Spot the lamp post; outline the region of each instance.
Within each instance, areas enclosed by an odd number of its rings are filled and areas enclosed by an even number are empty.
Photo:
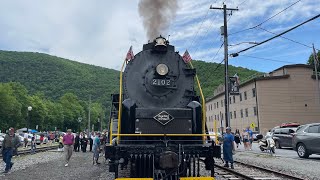
[[[98,131],[102,132],[101,131],[101,124],[99,116],[98,118]]]
[[[27,111],[28,109],[27,113],[28,117],[27,124],[27,133],[29,133],[29,129],[30,117],[30,113],[32,109],[32,106],[28,106]]]
[[[82,117],[78,117],[79,129],[79,134],[80,132],[80,126],[82,119]]]

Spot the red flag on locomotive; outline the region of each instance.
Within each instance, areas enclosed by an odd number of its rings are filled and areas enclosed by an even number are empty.
[[[185,63],[189,63],[192,59],[188,51],[186,50],[182,57]]]
[[[132,47],[131,45],[127,53],[126,58],[126,62],[127,62],[131,61],[134,57],[133,50],[132,52]]]

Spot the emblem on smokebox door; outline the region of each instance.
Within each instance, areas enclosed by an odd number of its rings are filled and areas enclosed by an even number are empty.
[[[159,122],[160,124],[165,125],[167,124],[174,119],[170,114],[165,111],[163,111],[161,112],[155,116],[153,118]]]

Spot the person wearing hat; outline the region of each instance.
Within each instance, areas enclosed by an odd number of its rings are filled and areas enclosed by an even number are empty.
[[[14,150],[18,148],[20,145],[20,141],[19,137],[15,135],[14,130],[14,128],[10,128],[9,131],[9,132],[5,137],[3,141],[2,150],[3,161],[6,163],[5,169],[4,173],[8,173],[11,169],[14,163],[11,162],[11,161],[13,154]]]
[[[233,153],[235,149],[234,141],[234,137],[231,133],[231,129],[232,128],[228,127],[226,129],[226,134],[224,134],[223,149],[223,156],[225,163],[224,167],[229,167],[229,161],[231,164],[231,168],[234,169],[233,162]]]
[[[65,158],[66,162],[65,167],[67,167],[69,162],[72,155],[73,149],[74,140],[74,136],[71,133],[71,129],[68,129],[67,132],[68,133],[63,136],[63,142],[64,146]]]

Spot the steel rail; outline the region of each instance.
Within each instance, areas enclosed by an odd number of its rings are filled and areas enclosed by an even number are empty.
[[[258,166],[248,164],[238,161],[234,161],[235,163],[243,165],[249,167],[258,169],[266,172],[273,173],[277,175],[281,176],[295,180],[305,180],[302,178],[294,176],[284,173],[279,172],[274,170],[269,169]]]
[[[34,151],[37,152],[41,152],[54,149],[59,147],[59,145],[54,145],[56,146],[51,146],[40,148],[38,148]],[[31,154],[31,149],[26,149],[28,150],[21,150],[17,152],[17,155],[22,155]],[[1,152],[0,157],[3,157]]]

